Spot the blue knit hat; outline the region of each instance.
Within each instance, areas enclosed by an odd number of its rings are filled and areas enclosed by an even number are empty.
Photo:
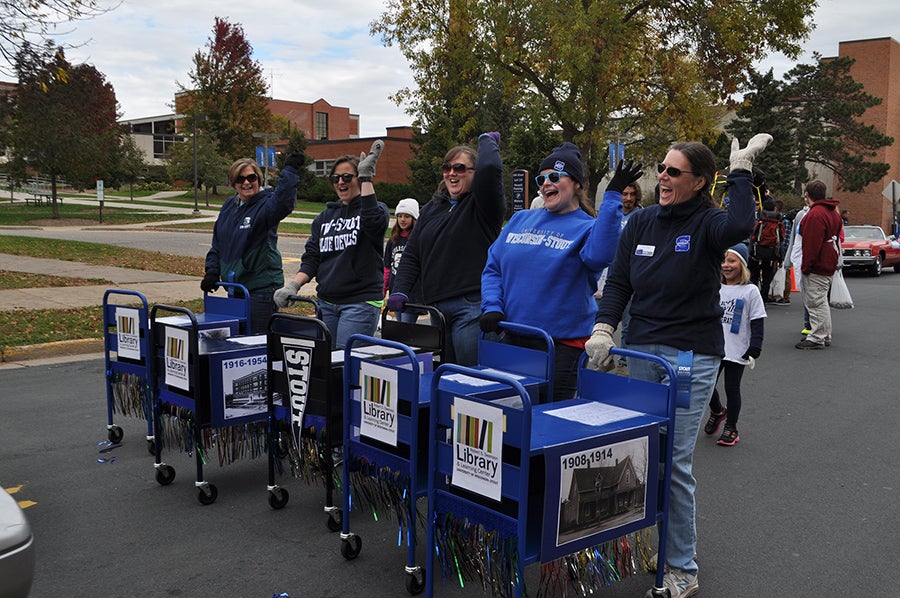
[[[744,265],[744,266],[748,266],[749,260],[749,251],[747,247],[744,243],[740,243],[728,248],[727,252],[731,252],[736,254],[740,258]]]
[[[544,159],[540,165],[539,171],[543,171],[549,169],[566,172],[570,177],[584,187],[584,172],[580,152],[577,146],[570,142],[565,142],[552,150],[551,154]]]

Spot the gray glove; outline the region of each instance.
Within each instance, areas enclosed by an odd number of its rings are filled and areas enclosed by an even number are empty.
[[[279,308],[283,309],[289,307],[294,302],[289,299],[292,296],[296,296],[299,292],[300,286],[296,281],[291,280],[283,287],[275,291],[274,296],[274,301]]]
[[[615,346],[612,337],[614,330],[612,326],[602,323],[597,323],[594,327],[590,338],[585,345],[585,349],[589,356],[588,367],[595,370],[608,371],[612,368],[613,361],[609,350]]]
[[[752,171],[753,163],[755,159],[773,140],[772,135],[761,133],[753,136],[744,149],[740,149],[739,139],[735,136],[732,141],[730,157],[730,171],[737,169],[742,169]]]
[[[370,154],[361,153],[358,168],[357,167],[359,181],[364,182],[368,181],[371,182],[375,174],[376,168],[376,163],[384,148],[384,142],[381,140],[377,140],[372,144]]]

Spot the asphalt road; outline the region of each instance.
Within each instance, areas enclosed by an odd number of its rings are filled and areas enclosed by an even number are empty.
[[[404,596],[405,551],[396,547],[397,528],[391,521],[374,523],[365,515],[354,515],[352,528],[363,536],[363,553],[351,563],[341,558],[339,536],[326,531],[322,489],[288,477],[279,481],[292,492],[287,508],[275,512],[267,506],[265,460],[246,460],[227,466],[208,465],[206,477],[219,487],[217,503],[201,507],[193,485],[193,461],[181,453],[166,457],[179,473],[172,486],[158,486],[143,437],[146,427],[137,419],[119,419],[126,432],[125,443],[108,455],[117,461],[98,463],[98,443],[106,439],[105,395],[102,358],[64,364],[0,369],[0,482],[4,487],[23,486],[15,498],[36,503],[25,510],[35,531],[38,559],[33,597],[82,596],[271,596],[277,593],[320,597],[364,595],[368,598]],[[795,351],[801,321],[800,304],[770,308],[763,355],[756,369],[745,373],[740,443],[732,449],[716,446],[713,438],[700,437],[696,452],[701,596],[882,597],[897,596],[896,574],[900,567],[900,436],[898,430],[896,337],[900,274],[888,272],[878,279],[853,276],[848,280],[857,308],[834,313],[834,345],[825,351]],[[603,590],[602,595],[614,598],[642,595],[653,579],[646,575]],[[459,590],[450,585],[437,590],[437,596],[483,596],[478,586]],[[526,577],[534,591],[540,571],[531,566]]]

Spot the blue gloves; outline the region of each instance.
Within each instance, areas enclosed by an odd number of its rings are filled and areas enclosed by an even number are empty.
[[[394,293],[389,296],[386,304],[387,310],[393,312],[403,312],[405,308],[405,305],[408,301],[408,297],[402,293]]]
[[[499,132],[494,131],[492,132],[487,132],[482,134],[481,136],[487,136],[494,140],[497,145],[499,146],[501,136]]]

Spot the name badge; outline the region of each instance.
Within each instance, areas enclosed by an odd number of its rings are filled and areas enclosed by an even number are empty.
[[[635,256],[653,257],[655,250],[655,246],[649,245],[644,245],[638,244],[635,250]]]

